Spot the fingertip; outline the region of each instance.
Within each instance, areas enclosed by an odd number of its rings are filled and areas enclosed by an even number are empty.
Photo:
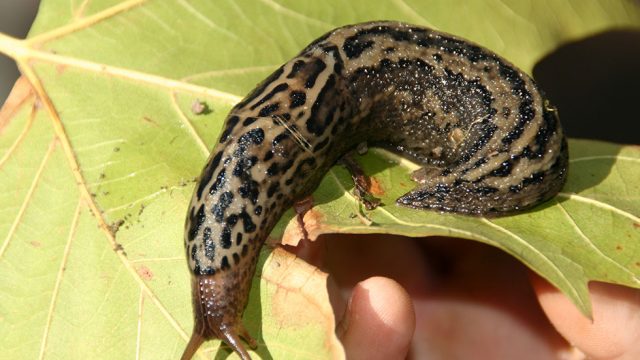
[[[589,289],[592,306],[592,320],[583,315],[569,299],[545,280],[536,276],[532,282],[540,303],[547,316],[557,330],[571,344],[579,349],[590,358],[599,359],[625,359],[633,353],[637,354],[640,337],[640,290],[617,285],[595,282],[589,283]]]
[[[356,285],[353,290],[344,321],[344,330],[341,337],[348,359],[404,359],[408,353],[415,328],[415,315],[413,305],[410,297],[403,287],[392,279],[381,277],[372,277]]]

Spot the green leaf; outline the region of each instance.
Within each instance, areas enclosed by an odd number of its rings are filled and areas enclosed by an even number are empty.
[[[563,42],[614,27],[640,25],[640,9],[630,1],[547,1],[540,7],[538,2],[467,1],[336,1],[310,2],[269,0],[209,1],[94,0],[81,2],[44,0],[27,40],[16,40],[0,34],[0,51],[15,59],[24,75],[0,113],[0,315],[0,347],[7,358],[179,358],[192,326],[188,270],[183,255],[182,235],[185,212],[197,176],[231,106],[273,70],[322,33],[340,25],[375,19],[395,19],[433,27],[469,38],[496,51],[529,72],[536,61]],[[390,233],[412,236],[447,235],[482,241],[505,250],[559,287],[586,313],[590,310],[585,284],[593,279],[639,287],[640,201],[640,150],[636,147],[571,140],[571,170],[568,184],[557,198],[535,210],[512,217],[487,220],[412,210],[393,206],[396,197],[413,186],[407,174],[414,165],[382,150],[372,150],[360,161],[379,184],[384,205],[359,217],[358,204],[350,194],[352,185],[346,171],[337,166],[329,172],[314,195],[315,234],[331,232]],[[280,251],[264,251],[245,318],[249,331],[259,339],[258,356],[270,358],[323,358],[344,356],[333,330],[335,325],[326,290],[326,275]],[[201,359],[227,355],[217,342],[210,342],[198,353]],[[193,102],[203,102],[211,112],[192,112]],[[292,216],[286,215],[273,235],[280,235]]]

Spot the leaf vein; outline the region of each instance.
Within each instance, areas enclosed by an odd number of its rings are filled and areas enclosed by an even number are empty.
[[[260,0],[261,2],[270,7],[278,13],[294,18],[304,21],[310,24],[317,25],[324,28],[335,28],[336,26],[330,23],[324,22],[314,18],[310,17],[288,8],[272,0]]]
[[[192,74],[188,76],[182,78],[181,81],[189,82],[197,79],[211,77],[215,77],[231,75],[241,75],[254,72],[268,71],[272,71],[280,65],[262,65],[260,66],[253,66],[245,67],[214,70],[198,73]]]
[[[136,346],[136,357],[135,355],[136,360],[140,360],[141,346],[141,340],[142,324],[144,305],[144,289],[140,288],[137,319],[137,323]]]
[[[590,204],[613,212],[617,214],[627,218],[637,223],[640,223],[640,218],[630,213],[606,203],[574,193],[570,193],[560,192],[558,196],[581,202]]]
[[[170,189],[168,189],[164,188],[145,196],[118,206],[109,208],[104,211],[105,215],[113,212],[116,211],[127,208],[130,208],[137,204],[156,197],[163,193],[178,187],[174,187]]]
[[[172,91],[170,98],[172,106],[175,108],[179,116],[180,120],[184,125],[187,129],[187,131],[195,141],[198,146],[203,154],[205,159],[209,156],[210,151],[203,139],[198,133],[192,123],[184,113],[180,107],[177,102],[176,93]]]
[[[160,167],[167,166],[163,163],[158,163],[149,167],[135,171],[119,177],[106,180],[99,181],[85,184],[90,187],[99,186],[120,182],[140,175],[144,173],[152,171]]]
[[[23,129],[16,139],[5,153],[1,159],[0,157],[0,170],[6,162],[14,153],[23,141],[26,136],[31,128],[33,124],[35,116],[35,109],[33,108],[29,115],[29,118],[25,124]]]
[[[192,15],[212,29],[219,32],[232,39],[240,42],[246,44],[246,42],[244,39],[240,38],[235,34],[218,25],[212,20],[208,17],[203,15],[201,12],[196,9],[190,4],[183,0],[179,0],[178,4],[184,8]]]
[[[611,159],[629,161],[635,162],[639,162],[640,164],[640,158],[635,158],[626,156],[608,155],[597,155],[599,156],[594,156],[578,157],[570,159],[569,162],[576,162],[585,161],[600,160]]]
[[[155,13],[150,11],[146,8],[141,6],[140,10],[154,22],[157,24],[170,34],[175,33],[175,30],[169,25],[164,21],[158,17]]]
[[[11,240],[14,236],[21,221],[28,207],[36,189],[41,180],[44,169],[52,154],[56,147],[56,140],[53,139],[44,155],[42,160],[37,169],[34,177],[22,203],[0,249],[0,258],[2,258]]]
[[[55,64],[64,65],[91,72],[101,75],[107,75],[131,81],[160,87],[175,91],[181,91],[205,97],[210,97],[232,105],[236,103],[241,99],[239,96],[222,91],[213,88],[209,88],[172,79],[161,76],[95,62],[62,55],[28,47],[26,40],[21,40],[15,39],[0,33],[0,51],[14,58],[23,69],[33,65],[30,60],[38,60]]]
[[[60,264],[51,296],[47,318],[42,337],[40,350],[39,359],[44,359],[47,344],[54,313],[63,276],[65,273],[65,269],[73,241],[75,239],[81,211],[82,199],[79,199],[78,204],[75,210],[68,234],[67,241]]]
[[[555,263],[544,254],[522,238],[503,227],[491,221],[486,218],[482,218],[483,222],[487,223],[487,224],[512,238],[537,256],[544,262],[548,264],[551,268],[558,276],[561,281],[566,285],[568,290],[575,296],[573,297],[584,306],[584,304],[577,290],[570,281],[568,281],[561,270],[557,267]],[[516,253],[509,248],[510,253],[518,258],[522,258],[522,255]],[[528,261],[524,262],[528,264]]]
[[[574,219],[567,211],[562,204],[556,201],[557,206],[559,207],[573,228],[576,232],[587,244],[591,249],[599,255],[603,257],[606,261],[618,268],[628,275],[636,284],[640,284],[640,282],[632,272],[601,251],[592,240],[588,237],[584,233],[577,224]]]
[[[31,45],[36,45],[36,47],[40,47],[42,43],[55,39],[82,29],[87,28],[97,23],[114,16],[122,12],[130,10],[148,1],[146,0],[129,0],[82,19],[82,20],[75,22],[38,35],[25,40]]]
[[[23,65],[22,70],[24,74],[31,82],[35,90],[49,114],[52,122],[55,133],[59,139],[80,192],[81,196],[89,207],[100,228],[105,235],[111,247],[125,269],[135,282],[137,282],[149,297],[160,312],[183,340],[187,342],[189,337],[186,333],[180,326],[177,321],[137,272],[127,258],[123,249],[119,249],[116,240],[107,223],[91,194],[80,168],[70,141],[57,111],[51,100],[48,96],[38,77],[31,68]]]

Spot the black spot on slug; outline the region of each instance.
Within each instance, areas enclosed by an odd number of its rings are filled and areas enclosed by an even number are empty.
[[[305,83],[304,88],[309,89],[313,88],[319,75],[327,68],[325,62],[320,59],[315,59],[311,64],[307,64],[308,69],[305,69],[309,74]]]
[[[513,167],[513,163],[509,160],[508,160],[501,163],[500,167],[492,171],[490,175],[496,177],[505,177],[510,175]]]
[[[225,219],[225,223],[232,229],[237,223],[239,218],[237,214],[231,214]]]
[[[224,218],[224,214],[226,210],[232,202],[234,197],[233,193],[227,191],[220,195],[220,197],[217,203],[213,204],[211,211],[214,217],[217,222],[222,222]]]
[[[269,167],[266,172],[268,176],[272,177],[276,175],[279,171],[279,166],[277,162],[273,162]]]
[[[292,70],[290,72],[287,76],[287,78],[291,79],[296,77],[301,69],[304,67],[305,63],[303,60],[296,60],[292,66]]]
[[[222,228],[220,235],[220,243],[222,247],[222,248],[226,249],[230,248],[232,244],[231,237],[231,229],[229,226],[225,225]]]
[[[280,183],[278,182],[274,182],[276,183],[271,184],[267,191],[267,195],[270,199],[280,188]]]
[[[203,232],[203,239],[205,256],[211,261],[213,261],[215,256],[215,245],[211,237],[211,228],[207,227],[206,227]]]
[[[252,167],[258,162],[258,158],[255,156],[249,156],[251,157],[246,157],[238,159],[235,167],[232,173],[234,176],[239,177],[243,175],[248,175],[249,172]]]
[[[191,217],[190,220],[189,239],[191,240],[195,239],[200,230],[201,226],[203,225],[206,218],[205,210],[202,204],[198,209],[194,217]]]
[[[203,191],[206,186],[211,180],[213,173],[218,166],[220,162],[222,155],[222,151],[219,151],[211,160],[207,165],[199,182],[197,189],[197,199],[201,199]]]
[[[241,119],[237,116],[232,116],[226,121],[226,126],[221,135],[220,142],[222,143],[226,142],[229,136],[239,121]]]
[[[249,131],[242,135],[238,140],[237,147],[234,152],[234,156],[239,157],[244,156],[248,149],[252,145],[260,145],[264,140],[265,135],[264,130],[260,128],[256,128]]]
[[[252,124],[259,119],[255,117],[247,117],[243,122],[243,126],[246,127]]]
[[[336,82],[334,74],[330,75],[322,89],[316,99],[312,108],[312,114],[309,118],[306,123],[306,127],[309,132],[315,135],[321,135],[324,131],[327,124],[327,118],[321,115],[320,108],[327,105],[323,102],[328,95],[334,89]],[[335,107],[329,107],[331,113],[335,112]]]
[[[250,214],[247,213],[245,209],[244,208],[238,216],[242,219],[244,228],[243,228],[245,233],[250,233],[255,231],[256,227]]]
[[[226,255],[222,257],[221,262],[220,268],[223,270],[229,269],[230,267],[229,261]]]
[[[213,195],[225,185],[227,181],[226,176],[226,171],[223,167],[223,169],[221,169],[216,178],[216,179],[212,185],[209,190],[210,195]]]
[[[260,99],[260,100],[250,107],[251,110],[254,110],[259,106],[263,104],[269,100],[275,95],[288,89],[289,85],[286,83],[281,83],[276,86],[268,93]],[[259,115],[262,116],[267,116],[265,115]],[[259,113],[262,114],[262,111]]]
[[[303,91],[292,91],[290,94],[290,103],[289,108],[292,109],[304,105],[306,101],[306,93]]]
[[[254,180],[250,179],[246,179],[238,189],[239,194],[243,198],[248,198],[254,204],[256,204],[258,199],[259,193],[259,188],[258,183]]]
[[[344,43],[343,48],[347,57],[351,59],[359,57],[364,51],[370,48],[376,43],[372,40],[362,41],[358,35],[354,35],[354,36],[347,38]]]
[[[248,251],[248,245],[244,244],[246,245],[243,245],[242,249],[241,254],[243,257],[247,255]]]
[[[259,111],[258,116],[263,117],[269,116],[270,115],[279,109],[279,103],[272,103],[270,104],[265,106]]]

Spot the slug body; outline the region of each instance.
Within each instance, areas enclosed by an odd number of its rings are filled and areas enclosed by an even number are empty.
[[[444,33],[398,22],[372,22],[338,28],[315,40],[298,55],[280,67],[230,111],[218,144],[214,148],[196,187],[186,221],[185,242],[189,266],[193,274],[194,334],[183,356],[190,357],[204,339],[217,338],[224,340],[244,359],[249,358],[240,341],[240,335],[253,347],[255,343],[244,329],[241,320],[261,246],[281,215],[297,200],[311,194],[327,171],[342,156],[361,142],[388,148],[424,165],[422,170],[413,174],[418,186],[397,200],[398,205],[474,215],[498,215],[527,209],[554,196],[565,182],[568,161],[567,146],[556,112],[542,96],[533,80],[504,59],[484,48]]]

